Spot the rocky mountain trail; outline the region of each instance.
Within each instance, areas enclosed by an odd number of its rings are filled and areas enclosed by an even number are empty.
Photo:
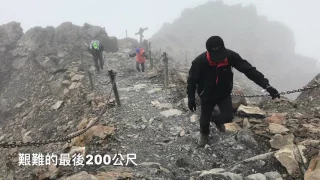
[[[50,143],[46,145],[1,149],[1,179],[48,179],[73,180],[90,179],[94,180],[131,179],[219,179],[242,180],[260,179],[265,180],[296,179],[317,180],[319,176],[319,143],[319,118],[316,113],[310,113],[307,109],[316,104],[306,104],[301,108],[300,102],[312,98],[317,102],[319,89],[310,90],[309,94],[294,102],[282,97],[280,100],[271,100],[267,96],[261,102],[239,96],[233,97],[234,121],[225,125],[228,132],[220,133],[212,124],[209,144],[202,148],[197,147],[197,140],[199,136],[199,119],[200,115],[199,104],[197,110],[193,113],[188,110],[185,92],[185,73],[175,71],[179,65],[170,68],[169,86],[165,88],[163,84],[163,60],[155,61],[155,68],[151,71],[147,60],[146,73],[140,73],[135,70],[135,59],[127,57],[135,42],[120,40],[116,52],[104,52],[105,68],[99,73],[95,72],[92,59],[89,53],[77,51],[74,42],[64,45],[69,55],[62,58],[56,48],[47,47],[41,38],[23,38],[24,45],[14,47],[9,58],[28,57],[25,61],[17,60],[21,65],[6,64],[10,67],[19,67],[19,70],[12,70],[5,89],[1,93],[1,117],[0,142],[21,141],[25,143],[34,143],[40,140],[51,140],[77,134],[87,128],[87,131],[67,142]],[[105,162],[83,166],[68,165],[60,161],[61,165],[55,166],[53,161],[50,165],[35,166],[38,162],[24,160],[21,165],[22,153],[28,154],[32,157],[50,154],[76,156],[79,164],[81,160],[79,154],[84,157],[91,156],[94,163],[99,155],[106,157]],[[115,71],[117,88],[120,98],[121,106],[117,105],[109,75],[109,70]],[[60,29],[49,28],[43,29],[36,28],[28,33],[41,32],[46,37]],[[54,62],[61,62],[66,63],[53,71]],[[235,86],[234,93],[244,94],[240,86]],[[92,32],[86,24],[82,29],[87,29],[86,34]],[[41,60],[53,63],[45,67]],[[34,41],[45,47],[34,47]],[[61,27],[75,27],[67,23]],[[90,75],[93,82],[93,90],[90,84]],[[93,32],[105,34],[99,30]],[[214,113],[220,113],[217,107]],[[68,31],[65,35],[73,35]],[[48,38],[48,43],[53,39]]]

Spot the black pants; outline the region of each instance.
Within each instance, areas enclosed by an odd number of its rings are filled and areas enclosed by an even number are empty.
[[[136,62],[136,68],[140,73],[140,68],[139,64],[141,64],[142,72],[146,71],[145,70],[145,63],[142,63]]]
[[[214,99],[210,100],[206,99],[207,100],[201,100],[201,107],[200,126],[200,133],[205,135],[209,135],[210,133],[209,126],[210,128],[210,121],[212,120],[217,124],[223,124],[232,122],[233,118],[233,112],[231,95],[228,96],[222,99]],[[221,114],[213,116],[212,115],[213,110],[216,105],[218,105]]]
[[[93,53],[93,57],[95,66],[97,71],[100,71],[100,67],[102,71],[104,63],[102,52],[98,51],[97,51]]]

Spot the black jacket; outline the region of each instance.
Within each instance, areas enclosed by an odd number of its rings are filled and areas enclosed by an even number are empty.
[[[269,85],[269,81],[264,76],[261,72],[260,72],[248,62],[241,58],[239,54],[231,50],[227,49],[227,53],[228,65],[219,67],[215,66],[210,66],[206,56],[206,52],[203,53],[196,58],[192,63],[189,73],[187,89],[188,98],[195,98],[195,94],[196,88],[198,95],[202,98],[223,98],[227,96],[232,92],[233,86],[233,76],[232,67],[243,73],[251,80],[261,87],[265,89]]]

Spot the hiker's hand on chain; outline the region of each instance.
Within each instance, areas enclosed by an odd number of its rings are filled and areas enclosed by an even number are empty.
[[[193,98],[188,98],[188,105],[189,109],[193,112],[196,110],[196,106],[195,99]]]
[[[268,93],[269,93],[272,98],[272,99],[279,98],[280,98],[280,94],[279,93],[276,89],[271,86],[268,86],[266,89]]]

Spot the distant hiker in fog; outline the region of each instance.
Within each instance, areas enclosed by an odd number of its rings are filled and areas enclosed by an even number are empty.
[[[207,51],[199,55],[192,63],[189,73],[187,89],[188,99],[188,107],[192,112],[196,110],[195,95],[196,89],[201,101],[200,132],[199,146],[204,147],[208,142],[208,136],[210,133],[209,129],[211,116],[219,132],[225,132],[225,128],[224,124],[232,122],[233,118],[233,112],[231,94],[233,87],[233,76],[232,67],[245,74],[248,78],[267,91],[273,99],[280,98],[280,95],[276,89],[269,85],[269,80],[265,78],[263,74],[260,72],[248,62],[241,58],[239,54],[231,50],[225,48],[222,38],[218,36],[212,36],[207,40],[206,45]],[[213,108],[218,104],[221,114],[212,117]]]
[[[134,53],[129,54],[129,57],[136,57],[136,68],[140,73],[140,64],[141,66],[142,72],[146,71],[145,70],[145,62],[147,58],[148,60],[148,55],[145,53],[144,48],[140,47],[138,48],[136,48]]]
[[[102,54],[104,50],[104,48],[102,44],[97,40],[92,40],[88,48],[88,49],[91,53],[93,56],[94,63],[97,71],[100,72],[100,67],[101,69],[102,71],[103,69],[104,62],[103,58],[103,54]],[[99,63],[98,62],[99,59]],[[100,65],[98,64],[100,63]]]

